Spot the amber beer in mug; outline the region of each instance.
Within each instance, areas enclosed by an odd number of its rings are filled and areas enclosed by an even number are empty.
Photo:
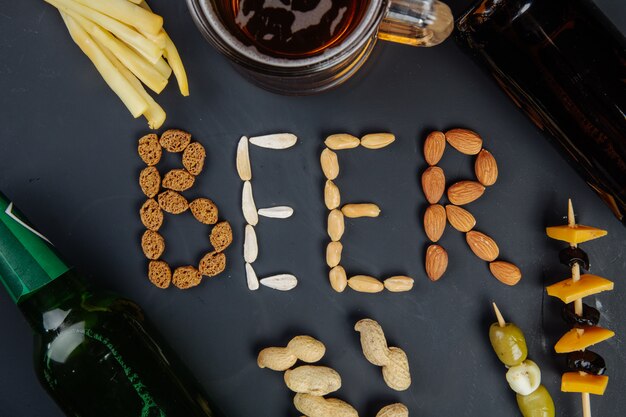
[[[252,80],[266,89],[285,94],[310,94],[326,90],[342,83],[357,71],[368,57],[378,38],[416,46],[433,46],[447,39],[453,27],[453,20],[449,9],[444,3],[429,0],[188,0],[192,15],[200,30],[210,43],[231,60]]]

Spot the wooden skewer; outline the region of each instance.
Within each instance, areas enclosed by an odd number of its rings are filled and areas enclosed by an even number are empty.
[[[495,302],[492,303],[500,328],[501,327],[505,327],[506,323],[502,315]]]
[[[583,413],[583,417],[591,417],[590,393],[581,393]],[[568,199],[568,227],[576,227],[575,216],[571,199]],[[572,281],[576,282],[580,280],[580,265],[576,262],[572,267],[571,271],[572,273]],[[583,316],[583,300],[582,298],[575,300],[574,306],[575,314],[579,316]],[[578,334],[581,335],[584,333],[584,329],[577,329]],[[569,243],[572,248],[577,247],[577,243]],[[580,372],[581,376],[585,374],[584,372]]]

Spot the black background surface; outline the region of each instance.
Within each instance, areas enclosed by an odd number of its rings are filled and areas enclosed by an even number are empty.
[[[591,397],[594,416],[622,416],[626,407],[626,351],[624,346],[626,303],[626,230],[540,133],[483,72],[450,40],[433,49],[417,49],[380,42],[371,60],[357,76],[336,90],[312,97],[284,97],[265,92],[247,82],[203,40],[193,24],[183,1],[152,1],[179,48],[188,71],[191,97],[181,98],[173,81],[157,100],[169,114],[165,126],[188,129],[208,150],[207,166],[188,196],[208,196],[218,203],[222,217],[230,221],[236,233],[226,273],[189,291],[158,290],[145,279],[147,265],[138,242],[143,229],[136,212],[144,200],[136,180],[142,164],[136,153],[136,139],[148,131],[143,119],[134,120],[71,40],[56,11],[42,1],[0,1],[0,187],[58,248],[95,282],[138,301],[228,417],[298,416],[280,373],[258,369],[255,358],[260,347],[285,344],[295,334],[311,334],[326,343],[327,354],[322,363],[340,371],[344,386],[335,395],[353,404],[363,416],[374,416],[382,404],[403,401],[414,416],[519,416],[514,397],[504,378],[505,369],[493,354],[486,334],[493,319],[489,303],[497,300],[505,316],[525,330],[531,358],[541,365],[543,381],[555,400],[558,417],[581,416],[579,395],[558,392],[563,362],[551,347],[566,329],[559,317],[560,302],[545,297],[544,286],[568,275],[556,256],[562,245],[545,237],[544,226],[563,223],[567,197],[573,198],[580,222],[608,229],[610,236],[584,245],[592,260],[592,272],[616,280],[616,290],[588,300],[601,309],[604,324],[618,335],[595,349],[606,358],[611,380],[605,397]],[[478,227],[500,243],[501,256],[520,265],[525,277],[517,287],[508,288],[491,277],[486,264],[472,255],[461,235],[449,227],[442,240],[450,255],[449,271],[441,281],[431,284],[422,269],[426,242],[420,219],[426,202],[420,190],[418,173],[426,167],[420,152],[426,131],[461,126],[479,131],[501,166],[499,182],[468,208],[477,216]],[[345,131],[358,135],[374,131],[392,131],[398,140],[382,151],[353,150],[340,154],[342,174],[338,182],[344,202],[373,201],[383,207],[380,219],[348,221],[343,262],[349,271],[382,276],[403,272],[417,279],[412,293],[367,295],[348,291],[340,295],[330,290],[324,258],[326,210],[321,197],[323,180],[317,160],[326,134]],[[300,137],[296,147],[281,152],[251,148],[257,206],[284,204],[295,207],[295,216],[285,221],[263,219],[257,228],[261,250],[256,266],[260,275],[289,271],[300,277],[299,287],[285,294],[264,288],[252,293],[246,287],[241,249],[244,222],[239,210],[241,185],[233,163],[239,136],[291,131]],[[0,417],[62,415],[34,378],[31,361],[32,342],[28,326],[5,293],[0,291]],[[365,316],[380,321],[391,343],[408,351],[414,383],[408,391],[397,394],[386,387],[377,368],[363,358],[353,324]],[[208,247],[207,230],[186,216],[166,218],[167,260],[174,265],[195,262]],[[449,150],[442,164],[450,181],[472,176],[472,161]],[[602,0],[598,2],[623,32],[626,25],[626,11],[621,1]],[[456,16],[471,2],[462,0],[450,2]]]

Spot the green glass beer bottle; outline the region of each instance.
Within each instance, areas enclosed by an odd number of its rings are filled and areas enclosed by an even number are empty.
[[[36,373],[41,383],[68,416],[102,417],[218,417],[195,380],[162,341],[145,317],[139,306],[133,302],[110,293],[91,289],[81,275],[69,267],[59,256],[44,236],[33,229],[0,192],[0,279],[30,324],[35,334],[34,360]]]

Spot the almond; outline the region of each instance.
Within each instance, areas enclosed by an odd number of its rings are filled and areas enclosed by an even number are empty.
[[[331,180],[327,180],[325,184],[324,193],[324,199],[326,207],[331,210],[335,209],[339,207],[341,201],[339,188]]]
[[[511,263],[503,261],[494,261],[489,264],[490,271],[494,276],[498,280],[503,283],[510,286],[516,285],[520,280],[522,276],[520,269],[518,267]]]
[[[352,289],[359,292],[372,293],[376,293],[381,292],[384,288],[384,284],[375,278],[370,276],[364,275],[357,275],[352,277],[348,281],[348,286]]]
[[[406,276],[393,276],[384,280],[384,286],[388,291],[393,292],[404,292],[409,291],[413,288],[414,282],[413,278]]]
[[[490,262],[495,260],[499,254],[499,248],[495,241],[491,238],[483,233],[476,231],[469,231],[466,235],[466,240],[470,248],[476,256],[483,260]]]
[[[468,211],[460,207],[453,205],[446,205],[445,209],[446,209],[447,218],[450,224],[457,230],[464,233],[470,231],[476,225],[476,221],[473,215]]]
[[[322,151],[320,159],[321,167],[323,172],[327,179],[332,180],[336,179],[339,173],[339,167],[337,155],[336,153],[327,148]]]
[[[453,129],[446,132],[445,136],[449,144],[460,152],[469,155],[475,155],[479,153],[482,147],[482,139],[477,133],[466,129]]]
[[[380,149],[385,147],[389,145],[395,141],[395,136],[390,133],[371,133],[373,134],[368,134],[362,137],[360,143],[364,147],[370,149]]]
[[[475,162],[475,173],[478,180],[485,186],[489,186],[493,185],[496,181],[498,176],[498,169],[496,160],[490,152],[484,149],[483,148],[478,155]]]
[[[444,133],[438,131],[434,131],[428,135],[425,141],[423,151],[425,159],[428,164],[432,166],[437,164],[441,159],[443,155],[445,150],[446,140]]]
[[[444,232],[446,223],[446,211],[442,205],[437,204],[427,207],[424,217],[424,228],[427,236],[432,242],[436,242],[440,239]]]
[[[427,275],[432,281],[436,281],[440,279],[446,271],[448,264],[448,255],[444,248],[440,246],[435,244],[431,244],[428,248],[426,252],[425,263],[425,268]]]
[[[339,241],[343,235],[345,229],[344,216],[340,210],[334,208],[329,214],[328,219],[327,230],[328,234],[332,241]]]
[[[273,134],[255,137],[251,137],[249,140],[250,143],[257,146],[270,149],[286,149],[296,144],[298,138],[294,135],[289,133],[279,133],[277,134]]]
[[[359,204],[347,204],[342,207],[341,210],[345,217],[351,218],[372,217],[378,217],[381,211],[377,205],[370,203],[361,203]]]
[[[329,276],[330,283],[332,288],[337,292],[343,292],[347,285],[347,276],[344,268],[338,265],[331,269]]]
[[[443,171],[440,167],[432,166],[425,170],[421,177],[422,188],[428,202],[432,204],[438,203],[442,196],[445,190],[445,176]]]
[[[242,193],[242,212],[245,219],[248,224],[255,226],[258,224],[258,212],[255,203],[253,195],[252,186],[250,181],[245,181],[243,186]]]
[[[467,204],[476,200],[482,196],[486,188],[481,184],[475,181],[460,181],[449,187],[447,193],[449,201],[456,205],[462,205]]]
[[[349,134],[345,134],[334,134],[327,137],[324,143],[329,148],[333,150],[339,150],[350,149],[358,147],[361,141],[356,137]]]

